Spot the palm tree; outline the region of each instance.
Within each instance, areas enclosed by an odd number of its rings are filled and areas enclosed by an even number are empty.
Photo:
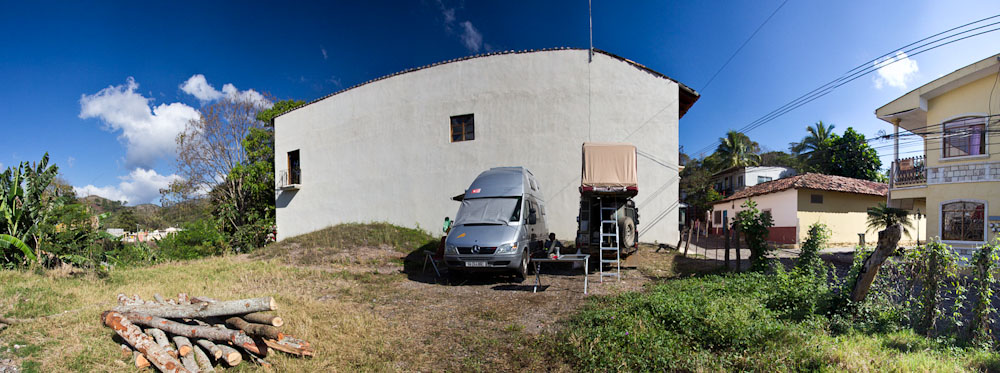
[[[908,210],[897,208],[887,207],[885,203],[880,203],[875,207],[871,207],[867,209],[868,218],[867,223],[869,231],[877,231],[885,229],[890,226],[897,224],[901,224],[902,232],[909,237],[909,229],[913,229],[913,223],[910,219]]]
[[[761,158],[759,154],[760,149],[759,144],[750,140],[748,136],[740,132],[734,131],[728,131],[725,138],[720,138],[720,144],[716,151],[721,156],[723,169],[724,168],[754,166],[758,165]]]
[[[804,154],[819,150],[824,148],[824,142],[834,137],[833,130],[836,125],[824,125],[823,121],[819,121],[813,126],[807,127],[807,132],[810,134],[803,138],[801,142],[793,142],[789,144],[792,152],[796,154]]]

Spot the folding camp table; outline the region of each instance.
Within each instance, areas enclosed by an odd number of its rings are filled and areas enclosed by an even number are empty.
[[[565,254],[555,258],[548,257],[540,258],[532,258],[531,260],[535,266],[535,271],[536,283],[534,286],[533,293],[537,292],[537,288],[541,286],[539,273],[540,271],[541,263],[576,262],[583,262],[584,280],[584,294],[587,294],[588,281],[589,275],[589,254]]]

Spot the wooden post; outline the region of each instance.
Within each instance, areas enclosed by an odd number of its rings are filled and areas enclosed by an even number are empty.
[[[724,247],[726,259],[726,266],[728,269],[729,261],[730,239],[729,233],[728,211],[724,209],[723,214],[723,233]]]
[[[687,233],[687,240],[685,241],[684,250],[684,257],[686,257],[690,243],[692,231],[689,229]]]
[[[740,231],[737,226],[734,230],[734,234],[735,238],[734,240],[735,244],[736,262],[736,271],[739,272],[741,271],[741,250],[740,235]]]

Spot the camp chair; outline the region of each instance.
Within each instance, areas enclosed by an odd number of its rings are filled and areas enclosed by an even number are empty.
[[[425,260],[423,266],[422,272],[426,272],[427,264],[430,263],[435,272],[437,277],[441,277],[440,271],[438,265],[438,264],[443,262],[444,258],[444,250],[445,238],[442,238],[439,246],[437,251],[425,250],[424,252],[425,256]]]

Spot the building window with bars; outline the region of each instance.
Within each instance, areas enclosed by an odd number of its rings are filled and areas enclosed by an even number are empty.
[[[985,233],[986,232],[985,225],[986,205],[982,202],[970,201],[958,201],[941,204],[942,240],[983,242],[986,240]]]
[[[475,131],[474,114],[466,114],[464,115],[453,116],[450,118],[451,130],[451,142],[469,141],[475,139]]]
[[[945,158],[981,155],[986,154],[986,134],[985,127],[986,121],[984,117],[964,117],[944,123],[943,150]]]

